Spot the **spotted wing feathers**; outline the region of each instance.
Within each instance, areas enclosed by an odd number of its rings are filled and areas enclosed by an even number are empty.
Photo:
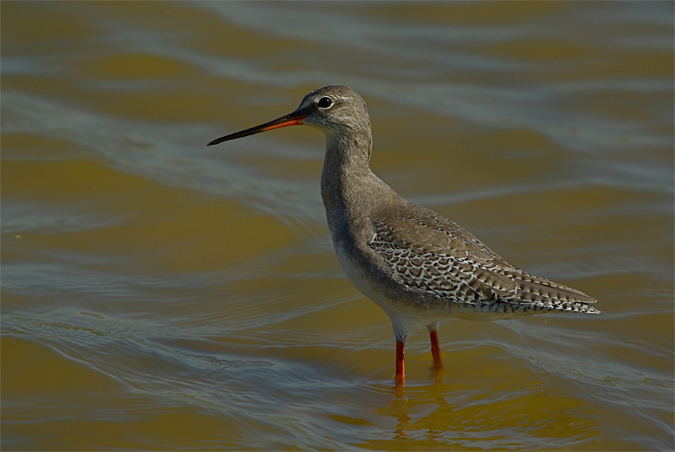
[[[428,300],[450,301],[467,307],[498,312],[524,312],[548,310],[600,313],[590,305],[595,299],[577,290],[532,275],[510,265],[462,227],[426,209],[412,205],[409,210],[392,215],[390,211],[370,217],[375,233],[367,244],[386,264],[392,278],[401,284]]]

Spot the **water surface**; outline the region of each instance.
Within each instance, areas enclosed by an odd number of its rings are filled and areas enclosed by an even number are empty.
[[[367,3],[247,2],[2,2],[2,449],[7,450],[536,450],[673,450],[673,6],[671,2]],[[288,128],[206,149],[209,140],[292,112],[307,91],[328,83],[348,84],[368,102],[374,133],[373,169],[399,193],[462,224],[514,265],[597,296],[601,316],[546,315],[485,322],[454,320],[441,326],[440,336],[446,370],[439,382],[431,379],[428,337],[420,330],[407,344],[407,387],[402,395],[393,391],[394,339],[386,314],[350,286],[332,250],[319,193],[324,137],[312,128]]]

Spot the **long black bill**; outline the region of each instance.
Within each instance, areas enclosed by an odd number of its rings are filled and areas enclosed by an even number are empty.
[[[238,132],[221,137],[210,142],[207,146],[215,145],[222,142],[248,136],[262,132],[284,127],[295,125],[301,125],[303,120],[308,116],[300,109],[287,115],[272,121]]]

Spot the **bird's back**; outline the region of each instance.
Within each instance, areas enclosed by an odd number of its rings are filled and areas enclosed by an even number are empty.
[[[568,311],[590,313],[600,312],[588,304],[595,303],[595,299],[577,290],[527,273],[509,264],[462,227],[430,210],[421,207],[399,198],[400,202],[371,212],[369,219],[374,231],[367,245],[385,270],[385,274],[409,297],[419,297],[421,304],[426,309],[442,308],[500,312],[528,313],[540,311]]]

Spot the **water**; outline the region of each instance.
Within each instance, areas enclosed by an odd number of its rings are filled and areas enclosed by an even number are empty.
[[[673,3],[667,2],[374,3],[214,2],[4,2],[2,8],[2,444],[3,450],[372,450],[559,449],[578,450],[673,450]],[[295,127],[206,148],[213,138],[276,118],[295,109],[306,92],[330,82],[350,85],[369,103],[374,135],[373,169],[399,193],[464,225],[514,265],[597,296],[601,316],[546,315],[485,322],[456,320],[443,324],[439,333],[446,369],[439,383],[431,379],[428,337],[420,331],[407,344],[407,385],[403,395],[393,391],[394,341],[388,318],[349,284],[332,250],[319,193],[324,137],[310,128]]]

